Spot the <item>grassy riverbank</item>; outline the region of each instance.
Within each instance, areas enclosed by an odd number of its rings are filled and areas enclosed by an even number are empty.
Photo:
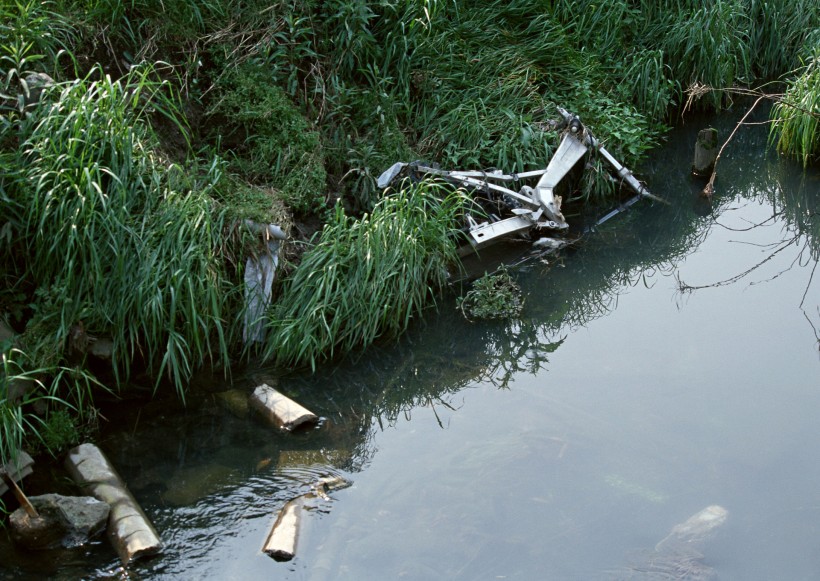
[[[48,431],[57,411],[69,407],[82,425],[94,417],[92,393],[100,380],[115,390],[140,372],[157,388],[174,387],[182,396],[193,371],[207,364],[225,368],[242,355],[244,258],[264,251],[266,243],[243,226],[245,220],[281,224],[291,235],[275,306],[267,314],[268,339],[257,354],[290,365],[311,365],[398,333],[434,299],[445,263],[455,261],[450,233],[457,227],[457,199],[445,192],[417,208],[404,191],[383,199],[374,179],[393,162],[427,159],[449,168],[501,168],[511,172],[543,167],[559,139],[548,123],[560,105],[577,113],[620,160],[633,167],[684,109],[690,87],[730,88],[785,75],[775,89],[786,94],[774,134],[781,149],[811,162],[818,154],[816,65],[820,19],[814,0],[670,0],[459,2],[447,4],[431,0],[372,3],[360,1],[150,0],[21,0],[0,5],[0,313],[15,336],[2,341],[3,367],[0,376],[0,459],[7,460],[25,439]],[[601,202],[613,194],[612,187],[594,158],[574,202]],[[728,105],[729,93],[713,90],[692,106],[718,108]],[[357,262],[356,252],[368,256],[366,267]],[[93,354],[104,343],[111,346],[102,356]]]

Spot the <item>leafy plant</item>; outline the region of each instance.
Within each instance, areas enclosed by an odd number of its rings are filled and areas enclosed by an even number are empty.
[[[672,68],[674,78],[682,91],[692,85],[701,84],[717,88],[732,87],[736,82],[749,82],[752,68],[752,53],[749,32],[752,28],[752,22],[742,0],[714,0],[706,4],[671,12],[667,17],[658,22],[659,30],[655,33],[662,44],[668,62]],[[719,93],[710,93],[711,104],[719,109],[723,95]]]
[[[458,300],[458,306],[466,318],[481,319],[491,319],[514,318],[521,314],[524,303],[520,288],[515,282],[507,269],[503,267],[496,272],[485,275],[474,282],[471,290]]]
[[[321,210],[325,198],[326,176],[320,136],[300,113],[283,90],[272,82],[272,77],[266,74],[263,68],[253,63],[247,63],[225,75],[218,85],[217,102],[211,109],[211,116],[224,118],[227,122],[218,126],[218,131],[227,133],[219,141],[228,151],[232,170],[240,173],[251,182],[276,188],[284,201],[295,213],[308,214]]]
[[[56,3],[48,0],[14,0],[0,3],[0,94],[14,92],[14,84],[23,81],[27,74],[33,72],[53,72],[57,64],[59,55],[68,49],[74,40],[76,33],[68,18],[59,11]]]
[[[750,16],[754,25],[750,31],[750,41],[753,48],[754,67],[759,77],[766,79],[775,77],[794,67],[796,56],[801,50],[808,36],[820,26],[820,11],[812,0],[751,0],[747,2]]]
[[[55,457],[68,448],[80,442],[80,432],[76,422],[72,416],[64,409],[60,409],[49,413],[39,432],[44,447],[51,455]]]
[[[665,62],[665,57],[663,51],[659,49],[650,50],[646,49],[633,54],[627,59],[626,64],[622,77],[622,86],[625,90],[624,95],[625,100],[634,102],[638,110],[645,112],[649,118],[658,121],[664,120],[673,101],[674,84],[671,74],[671,68]]]

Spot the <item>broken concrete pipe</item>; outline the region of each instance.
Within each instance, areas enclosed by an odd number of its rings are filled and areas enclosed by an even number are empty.
[[[301,496],[287,502],[280,511],[263,547],[263,551],[277,561],[289,561],[295,556],[298,537],[305,497]]]
[[[255,389],[249,400],[251,407],[276,426],[286,431],[291,431],[302,424],[310,424],[318,422],[318,416],[266,384],[262,384]]]
[[[108,504],[110,508],[107,533],[110,542],[118,554],[123,564],[127,565],[135,559],[156,554],[162,549],[162,544],[156,531],[118,474],[102,451],[95,445],[86,443],[70,450],[66,459],[66,468],[76,483],[94,497]]]
[[[326,501],[330,500],[329,491],[345,488],[351,486],[352,482],[337,475],[320,477],[311,487],[312,492],[301,495],[287,502],[279,512],[272,528],[263,546],[263,552],[278,561],[289,561],[295,556],[305,503],[311,499],[320,498]]]
[[[245,226],[254,234],[262,237],[265,251],[257,255],[248,257],[246,261],[244,277],[245,287],[245,302],[246,306],[243,333],[243,340],[246,344],[250,342],[263,342],[265,337],[264,314],[270,303],[273,282],[278,264],[280,243],[288,237],[279,226],[272,224],[261,224],[248,220],[244,220]]]
[[[718,153],[718,133],[716,129],[712,128],[707,128],[699,131],[695,147],[694,158],[692,169],[692,173],[699,177],[710,177],[714,170],[715,165]]]

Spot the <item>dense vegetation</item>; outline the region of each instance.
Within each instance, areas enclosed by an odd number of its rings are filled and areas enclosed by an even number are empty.
[[[542,167],[558,141],[549,124],[558,104],[576,112],[626,165],[634,164],[682,109],[689,95],[706,95],[693,106],[721,108],[732,96],[721,88],[750,85],[757,79],[777,79],[784,96],[775,111],[774,139],[781,150],[811,162],[820,152],[818,72],[820,13],[816,0],[614,0],[401,1],[123,0],[1,0],[0,11],[0,315],[18,335],[0,342],[0,461],[9,458],[27,433],[47,432],[66,405],[85,418],[93,416],[91,394],[98,382],[88,363],[96,343],[110,339],[112,376],[104,381],[115,388],[141,369],[159,385],[165,378],[182,394],[193,371],[206,363],[227,368],[233,356],[255,354],[242,346],[244,259],[266,248],[244,221],[324,225],[299,264],[291,260],[278,300],[267,314],[268,338],[258,353],[284,364],[309,365],[403,331],[444,283],[444,265],[456,260],[452,241],[462,197],[433,185],[381,195],[374,178],[393,162],[424,158],[448,167],[523,170]],[[593,158],[576,202],[596,202],[613,193]],[[45,413],[34,413],[34,400],[48,402]]]

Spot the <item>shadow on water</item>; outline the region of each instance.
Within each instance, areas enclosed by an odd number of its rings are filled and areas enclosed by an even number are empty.
[[[459,442],[440,450],[441,468],[428,485],[410,476],[393,481],[371,465],[398,453],[381,452],[386,433],[419,430],[416,441],[430,441],[429,431],[449,432],[452,422],[465,422],[472,412],[460,409],[481,394],[519,389],[527,377],[543,383],[551,363],[581,331],[616,310],[622,297],[675,282],[679,301],[721,286],[764,282],[779,275],[729,260],[698,280],[680,274],[680,267],[718,229],[768,229],[775,234],[760,247],[762,263],[771,254],[791,257],[786,266],[808,273],[794,296],[780,296],[803,310],[816,335],[820,320],[814,275],[820,250],[819,177],[773,155],[765,155],[766,129],[760,126],[740,131],[719,164],[715,198],[707,208],[697,196],[703,186],[688,174],[695,135],[708,121],[716,123],[722,136],[732,131],[732,117],[714,120],[693,118],[669,135],[669,143],[650,160],[642,172],[654,193],[671,201],[670,205],[641,203],[586,235],[581,243],[559,254],[526,256],[514,273],[527,298],[522,318],[506,323],[467,322],[449,296],[397,343],[377,345],[355,358],[327,367],[312,376],[286,375],[263,367],[237,372],[231,382],[203,376],[193,387],[186,408],[174,400],[128,400],[103,410],[107,420],[101,444],[161,534],[166,545],[163,556],[133,566],[133,578],[356,578],[356,573],[371,570],[375,575],[402,572],[409,578],[493,578],[497,570],[521,579],[541,570],[541,559],[565,551],[550,571],[557,578],[575,578],[589,567],[579,546],[607,545],[607,522],[625,517],[638,505],[646,523],[669,497],[659,484],[682,475],[679,466],[663,477],[636,478],[642,460],[632,469],[604,456],[615,444],[631,447],[664,466],[673,464],[674,447],[660,453],[653,442],[627,440],[609,414],[586,408],[580,400],[544,400],[550,416],[539,419],[517,398],[519,410],[498,409],[512,419],[482,429],[493,437],[478,449]],[[289,564],[275,563],[259,551],[276,511],[289,499],[309,491],[311,483],[327,473],[362,481],[360,489],[376,495],[381,485],[389,499],[373,500],[373,520],[357,521],[351,510],[369,511],[367,500],[353,501],[345,510],[346,491],[309,510],[314,539],[305,543],[309,557]],[[1,561],[12,564],[0,577],[110,578],[125,575],[105,543],[48,559],[17,553],[4,542],[0,544]],[[323,417],[318,428],[282,435],[252,418],[241,402],[254,386],[264,382],[273,385]],[[505,479],[518,470],[527,479],[527,465],[548,458],[552,470],[563,460],[570,445],[579,452],[573,464],[564,462],[565,480],[552,476],[553,489],[535,490],[514,509],[498,500],[476,512],[477,497],[505,499]],[[416,560],[415,546],[431,552],[423,540],[434,528],[452,534],[450,552],[458,556],[458,565],[448,565],[445,558]],[[351,554],[347,547],[351,538],[361,538],[364,547],[380,547],[385,534],[399,535],[409,555]],[[742,227],[728,219],[749,203],[770,214]],[[531,504],[549,506],[554,524],[532,523]],[[409,507],[418,514],[393,515],[409,524],[376,526],[384,514]],[[619,508],[576,494],[618,492]],[[622,563],[620,548],[599,549],[601,563]],[[431,506],[423,499],[446,489],[448,506]],[[597,433],[583,433],[575,428],[580,421],[596,425]],[[410,457],[395,461],[423,473]],[[520,262],[521,249],[511,248],[511,261]],[[531,474],[532,483],[546,481],[543,475]],[[584,512],[596,509],[605,516],[590,517]],[[656,531],[668,530],[674,522],[664,522]],[[651,546],[664,535],[643,539]],[[578,377],[590,370],[577,363]],[[603,473],[595,485],[588,476]],[[567,433],[578,432],[571,444]]]

